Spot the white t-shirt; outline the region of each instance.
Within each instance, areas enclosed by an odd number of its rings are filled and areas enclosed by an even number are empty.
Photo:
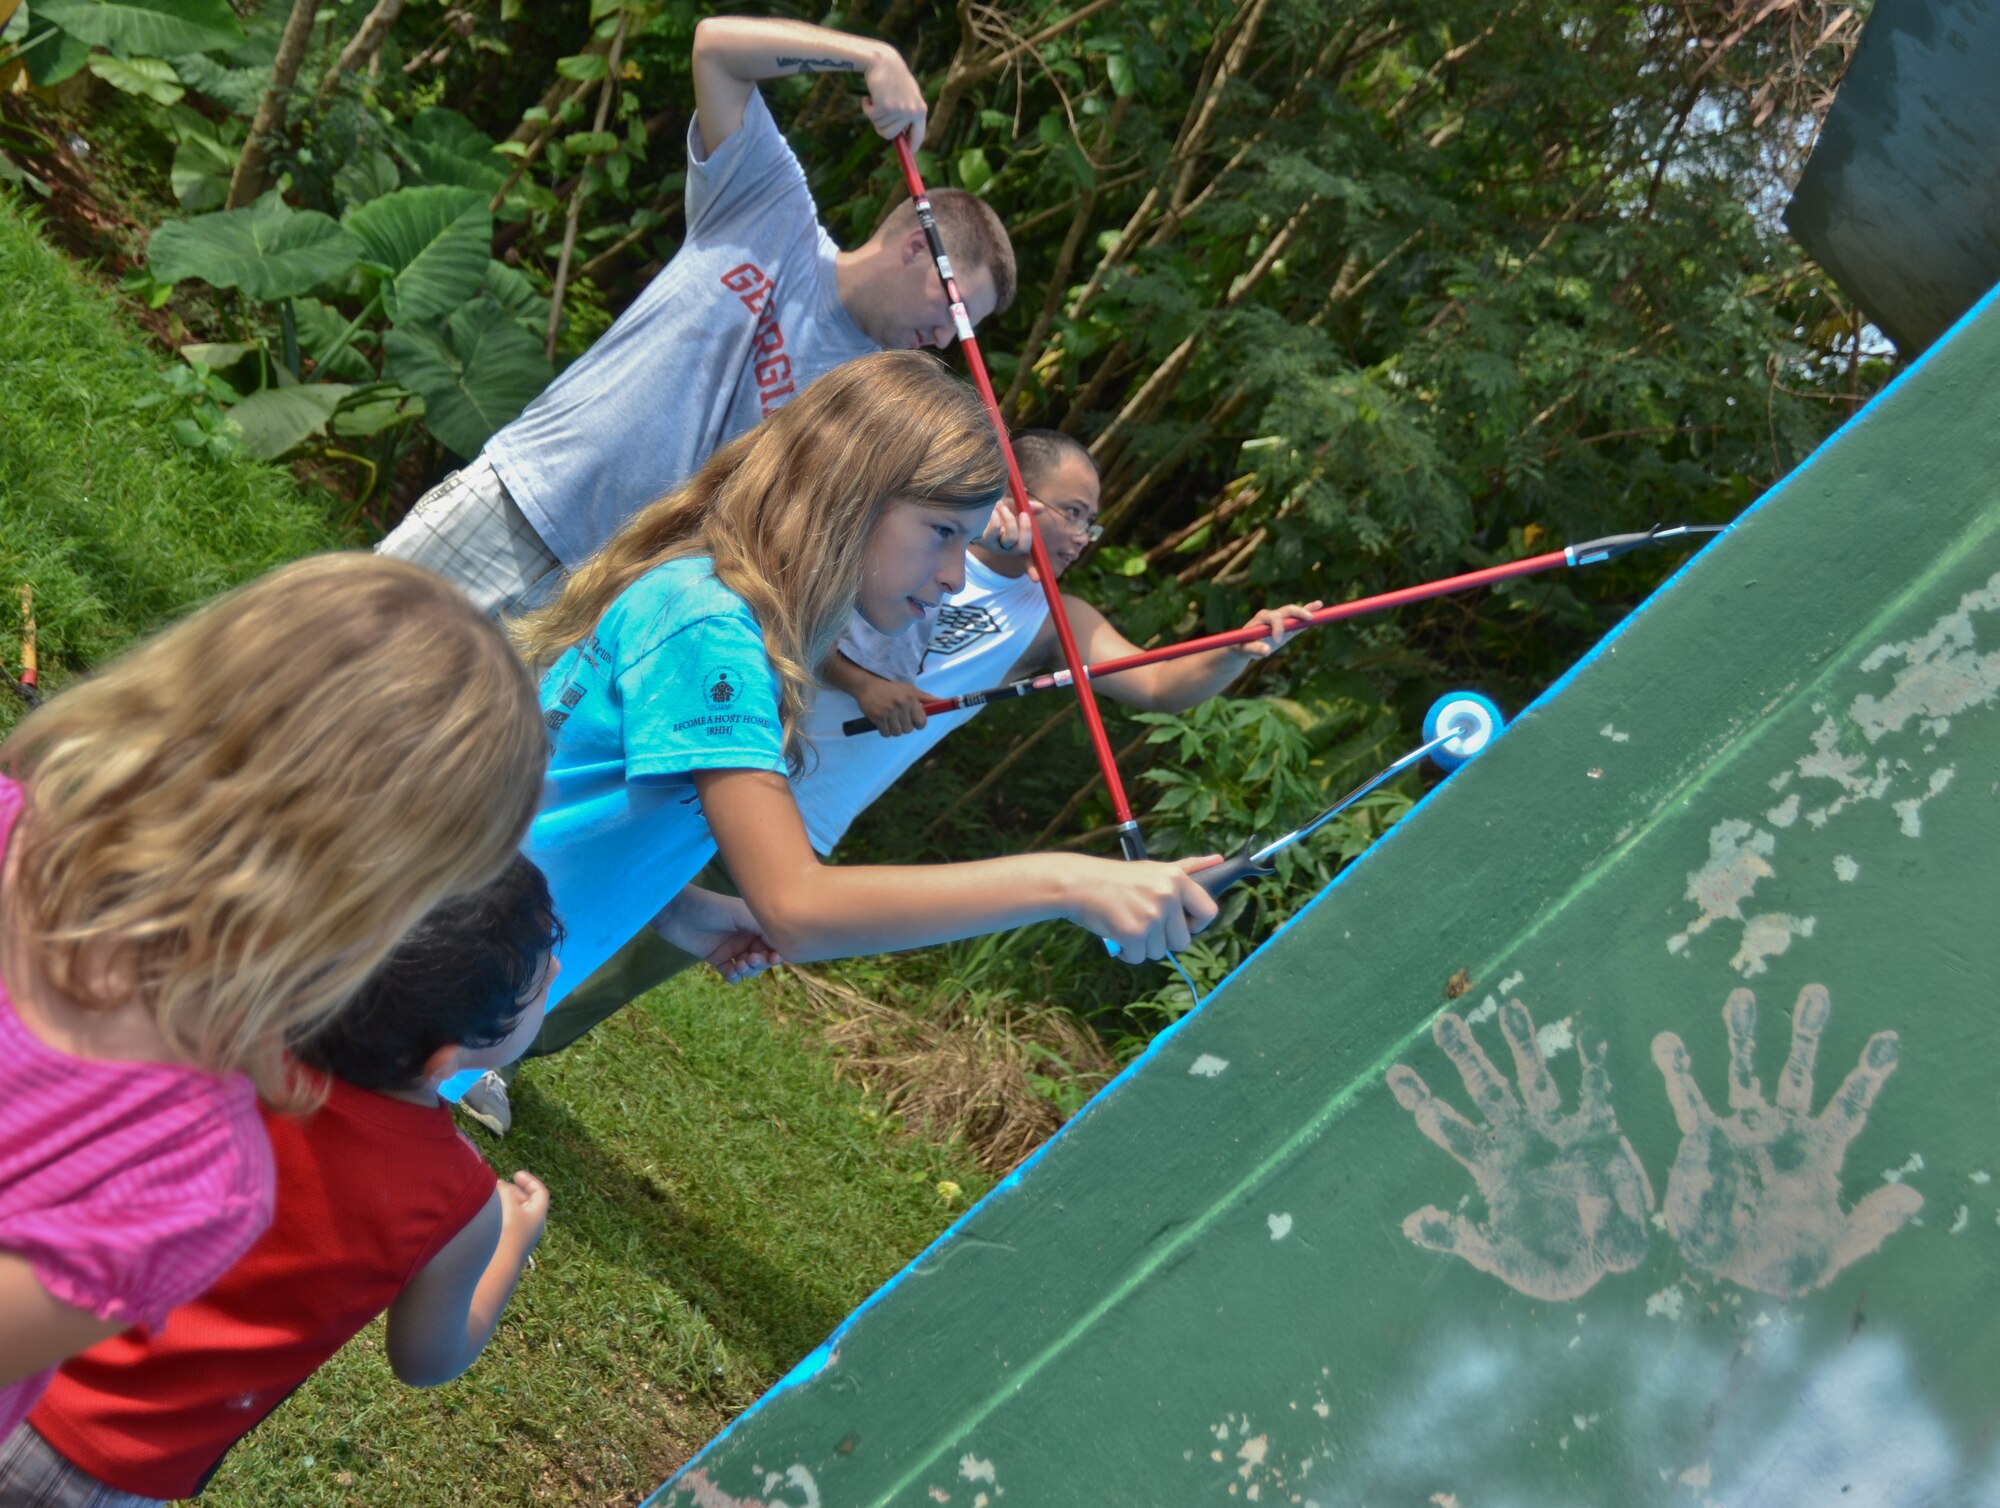
[[[840,731],[844,722],[863,715],[854,698],[822,685],[804,725],[817,757],[808,759],[808,772],[793,781],[794,793],[814,849],[829,855],[853,821],[913,764],[980,709],[932,715],[923,729],[892,739],[873,731],[849,738]],[[1028,577],[1004,578],[969,555],[966,560],[966,589],[939,610],[913,683],[930,698],[945,698],[1004,684],[1047,620],[1047,606],[1040,585]],[[843,638],[842,650],[868,669],[879,662],[870,645]]]

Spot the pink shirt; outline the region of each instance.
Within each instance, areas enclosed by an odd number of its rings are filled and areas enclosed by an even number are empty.
[[[50,1047],[27,1029],[0,983],[0,1250],[24,1259],[50,1295],[105,1320],[157,1328],[171,1309],[201,1293],[232,1266],[271,1221],[274,1187],[273,1163],[251,1083],[239,1074],[224,1079],[185,1065],[82,1059]],[[11,1433],[47,1384],[47,1372],[0,1389],[0,1439]],[[21,787],[0,776],[0,855],[23,807]]]

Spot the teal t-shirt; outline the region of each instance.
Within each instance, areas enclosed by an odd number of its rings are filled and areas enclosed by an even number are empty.
[[[648,573],[616,599],[587,641],[564,655],[542,679],[541,702],[551,741],[551,760],[541,806],[524,848],[546,873],[566,935],[551,1007],[629,940],[714,856],[715,848],[691,776],[695,770],[735,768],[785,772],[778,681],[765,652],[761,631],[745,602],[713,576],[708,557],[672,561]]]

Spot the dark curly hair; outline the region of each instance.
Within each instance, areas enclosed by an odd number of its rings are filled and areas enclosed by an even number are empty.
[[[299,1061],[358,1087],[375,1090],[415,1087],[427,1059],[441,1046],[489,1047],[505,1040],[519,1021],[524,999],[535,986],[563,933],[542,872],[533,862],[518,854],[498,879],[480,891],[445,899],[424,916],[369,978],[350,1005],[330,1025],[293,1049]]]

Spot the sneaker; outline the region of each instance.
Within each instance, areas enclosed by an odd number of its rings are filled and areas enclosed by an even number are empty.
[[[471,1119],[497,1138],[504,1138],[511,1126],[511,1111],[507,1084],[497,1071],[488,1070],[466,1090],[458,1103],[460,1109]]]

